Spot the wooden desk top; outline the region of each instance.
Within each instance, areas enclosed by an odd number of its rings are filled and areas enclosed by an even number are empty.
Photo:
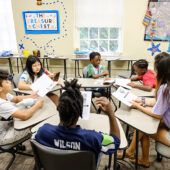
[[[21,130],[32,126],[35,125],[40,122],[56,114],[57,112],[55,104],[47,97],[46,96],[42,98],[44,102],[42,108],[37,110],[33,115],[32,117],[27,120],[14,119],[14,128],[18,130]],[[20,109],[25,110],[24,106],[19,106]]]
[[[156,134],[157,130],[157,129],[159,125],[160,120],[152,117],[136,109],[129,109],[131,108],[127,106],[122,103],[120,108],[116,111],[115,116],[120,120],[136,129],[147,134],[151,135]]]
[[[90,114],[90,119],[88,120],[83,120],[79,119],[78,124],[82,126],[81,127],[86,129],[95,130],[99,132],[103,132],[109,134],[110,132],[110,130],[109,119],[107,115],[101,115],[93,113]],[[57,114],[44,121],[33,127],[31,130],[32,133],[36,132],[39,128],[40,127],[47,123],[54,125],[58,125],[60,120],[59,119],[59,115]],[[120,123],[118,119],[117,120],[120,129],[120,133],[121,143],[119,148],[122,149],[126,148],[127,146],[127,141],[125,135],[125,134]]]

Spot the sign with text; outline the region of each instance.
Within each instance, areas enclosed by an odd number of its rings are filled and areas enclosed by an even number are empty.
[[[24,11],[23,14],[24,23],[25,29],[25,33],[28,34],[45,34],[60,33],[59,20],[59,15],[58,10],[51,10],[47,11]]]

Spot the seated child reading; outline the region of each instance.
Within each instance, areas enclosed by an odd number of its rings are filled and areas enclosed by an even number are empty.
[[[38,78],[44,74],[48,75],[49,77],[53,78],[53,74],[52,76],[51,73],[42,67],[42,64],[39,58],[35,56],[31,56],[33,55],[29,56],[26,62],[26,65],[25,70],[21,76],[18,84],[18,88],[21,90],[31,90],[30,85]],[[57,106],[58,102],[58,96],[56,94],[52,93],[48,93],[47,95]]]
[[[44,126],[40,127],[38,131],[35,136],[35,139],[40,143],[47,146],[52,147],[59,149],[70,150],[88,150],[94,152],[97,159],[100,152],[107,154],[111,154],[115,152],[119,148],[120,140],[120,135],[119,128],[117,122],[115,118],[114,112],[110,103],[105,97],[103,97],[96,99],[96,104],[108,115],[110,126],[110,135],[100,132],[100,133],[93,130],[89,130],[83,129],[77,124],[79,117],[82,117],[83,105],[83,98],[80,92],[80,85],[77,84],[77,80],[75,79],[70,82],[65,81],[65,86],[63,89],[65,90],[61,95],[59,99],[59,103],[57,108],[59,112],[60,119],[60,123],[56,126],[49,124],[45,124]],[[75,147],[69,143],[73,143]],[[63,143],[65,147],[63,149]]]
[[[152,70],[148,69],[148,62],[146,60],[142,59],[137,61],[133,64],[133,68],[135,72],[137,75],[136,77],[132,77],[131,80],[132,81],[142,80],[143,84],[141,85],[133,83],[134,82],[127,84],[130,86],[134,88],[136,88],[147,91],[149,91],[153,90],[151,89],[156,87],[156,78],[154,72]]]
[[[16,107],[15,108],[15,103],[17,103],[27,98],[36,98],[38,94],[34,93],[32,95],[24,96],[14,96],[10,94],[12,87],[11,83],[8,79],[9,75],[8,72],[0,69],[0,145],[3,145],[12,143],[19,140],[28,135],[29,131],[28,129],[20,131],[16,131],[14,128],[13,122],[13,118],[18,118],[22,120],[26,120],[30,118],[34,113],[37,110],[42,107],[43,103],[41,100],[37,100],[35,104],[30,108],[24,111],[21,110]]]
[[[90,52],[90,59],[91,65],[90,63],[87,67],[88,74],[87,72],[89,78],[97,78],[101,77],[106,76],[106,78],[109,78],[109,72],[104,70],[104,67],[100,65],[101,57],[100,53],[96,52],[92,52],[91,54]]]

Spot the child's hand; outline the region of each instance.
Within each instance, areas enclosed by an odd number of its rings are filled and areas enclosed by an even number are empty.
[[[109,75],[109,73],[110,72],[106,71],[104,73],[105,76]]]
[[[134,88],[136,87],[136,84],[134,83],[130,83],[126,84]]]
[[[130,101],[131,105],[132,104],[131,108],[137,109],[140,108],[138,107],[142,105],[138,102],[134,101]]]
[[[102,110],[104,112],[108,115],[112,114],[113,112],[113,110],[109,100],[105,97],[101,97],[96,99],[95,98],[95,102]]]
[[[38,98],[40,96],[36,93],[38,93],[38,91],[34,92],[28,97],[35,99],[33,98]]]
[[[38,101],[34,104],[38,106],[38,108],[42,108],[43,104],[43,100],[39,100],[41,99],[37,100]]]

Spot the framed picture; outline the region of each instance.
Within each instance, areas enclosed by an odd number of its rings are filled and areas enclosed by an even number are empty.
[[[170,0],[150,0],[149,7],[150,12],[151,10],[152,18],[148,26],[146,27],[144,36],[144,40],[146,40],[150,41],[151,39],[151,33],[154,28],[154,36],[152,38],[153,41],[169,41],[170,39],[170,19],[169,21],[170,15]],[[155,26],[153,29],[152,23],[153,19],[155,22]]]
[[[49,10],[47,11],[24,11],[22,12],[23,16],[25,31],[26,34],[56,34],[60,33],[59,17],[59,13],[58,10]]]

